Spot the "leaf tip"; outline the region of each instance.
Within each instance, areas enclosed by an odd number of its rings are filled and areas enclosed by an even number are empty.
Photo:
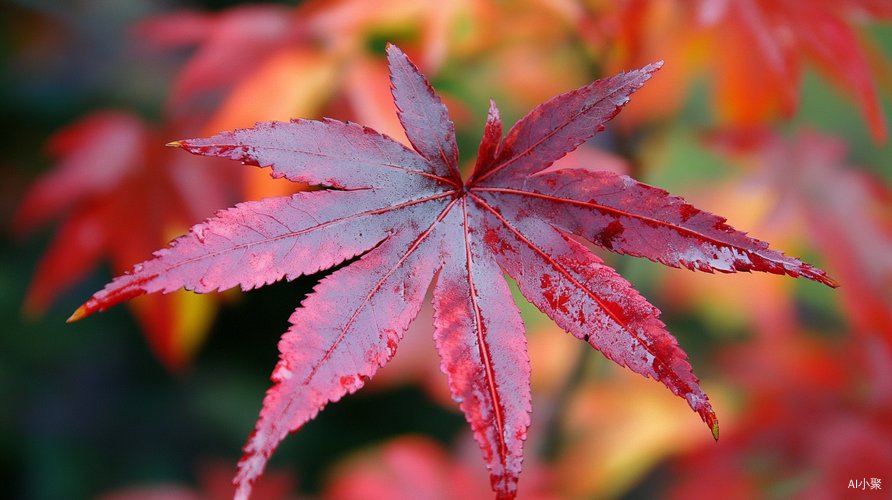
[[[66,323],[71,323],[79,320],[89,315],[85,304],[79,307],[66,321]]]
[[[401,49],[392,43],[388,41],[386,44],[385,51],[389,57],[395,57],[404,54]]]
[[[832,288],[837,288],[841,285],[830,277],[823,271],[817,268],[815,268],[805,263],[801,272],[795,276],[801,276],[816,282],[822,283]]]
[[[165,146],[168,147],[182,148],[184,144],[183,141],[171,141],[173,142],[166,143]]]
[[[662,68],[664,64],[664,60],[659,60],[644,67],[643,70],[647,73],[651,74]]]
[[[489,115],[500,118],[500,112],[497,106],[495,101],[492,99],[490,99],[490,106],[488,112]]]
[[[710,408],[706,413],[702,415],[706,424],[708,425],[712,433],[713,438],[717,442],[719,438],[719,425],[717,417],[713,411]]]

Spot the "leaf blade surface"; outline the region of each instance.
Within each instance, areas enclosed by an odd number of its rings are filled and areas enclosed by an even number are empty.
[[[581,236],[610,251],[645,258],[670,266],[710,272],[758,271],[804,277],[835,287],[836,283],[822,271],[773,249],[765,242],[752,238],[728,225],[725,219],[697,208],[661,189],[646,185],[625,176],[606,171],[565,170],[531,176],[524,181],[523,189],[501,188],[478,188],[479,192],[516,199],[492,201],[519,218],[535,217],[545,220],[564,231]]]
[[[473,174],[469,183],[488,186],[499,185],[504,187],[518,185],[528,176],[546,168],[596,134],[604,129],[604,124],[615,116],[629,101],[629,96],[642,86],[662,65],[662,61],[643,68],[596,81],[591,84],[557,96],[538,106],[514,125],[503,140],[497,158]]]
[[[485,240],[497,261],[516,282],[522,294],[566,331],[600,351],[609,359],[642,375],[660,381],[675,394],[687,400],[692,409],[701,415],[717,439],[718,430],[716,417],[689,364],[685,361],[687,357],[659,319],[659,312],[634,290],[629,283],[580,244],[571,240],[543,222],[530,219],[520,221],[508,220],[483,201],[477,201],[486,213],[484,224],[486,233]]]
[[[461,177],[458,170],[458,148],[456,142],[454,125],[449,118],[448,111],[425,77],[408,57],[396,46],[389,44],[386,49],[391,72],[392,90],[393,98],[398,110],[397,114],[409,140],[416,151],[429,161],[435,174],[442,177],[452,179],[460,185]]]
[[[325,405],[357,390],[393,356],[403,333],[419,311],[427,289],[437,268],[436,238],[430,238],[439,221],[434,218],[433,224],[420,234],[403,230],[356,262],[336,272],[322,281],[289,320],[292,326],[279,342],[280,360],[271,378],[276,383],[267,393],[256,427],[244,449],[235,481],[237,487],[236,500],[248,499],[254,481],[262,474],[267,460],[282,439],[316,416]]]
[[[453,399],[458,403],[470,424],[490,472],[491,483],[499,498],[513,498],[521,468],[523,443],[530,423],[529,414],[531,410],[530,369],[522,320],[500,269],[477,234],[480,215],[475,208],[463,204],[453,211],[448,251],[434,291],[435,325],[434,337],[441,360],[441,369],[447,376]]]
[[[253,128],[224,132],[214,137],[174,142],[169,145],[183,148],[195,154],[224,157],[257,166],[272,168],[274,177],[285,177],[291,181],[330,186],[345,189],[400,187],[404,189],[427,187],[426,178],[445,182],[419,154],[388,137],[360,125],[329,119],[321,121],[295,119],[290,122],[275,122],[259,123]],[[402,177],[406,172],[418,177],[414,186],[408,181],[414,177]]]

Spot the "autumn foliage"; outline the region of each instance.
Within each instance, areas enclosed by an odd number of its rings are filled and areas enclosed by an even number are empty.
[[[171,372],[166,384],[189,384],[222,367],[201,349],[227,334],[226,318],[246,343],[271,320],[251,297],[290,281],[297,297],[281,297],[295,311],[278,319],[279,355],[263,405],[237,411],[259,416],[234,475],[235,498],[399,498],[816,498],[855,498],[848,480],[881,479],[892,469],[892,217],[884,94],[892,85],[886,27],[892,8],[887,0],[667,0],[549,1],[311,0],[294,6],[247,4],[216,10],[176,10],[126,20],[119,33],[149,65],[168,66],[170,76],[151,113],[113,101],[73,119],[45,140],[52,165],[17,196],[8,231],[22,243],[50,235],[17,308],[58,328],[62,305],[88,297],[100,279],[116,277],[73,313],[70,322],[125,302],[155,357]],[[273,453],[290,433],[325,435],[326,415],[355,398],[387,398],[409,386],[422,389],[408,407],[430,403],[445,415],[460,414],[469,428],[422,438],[416,428],[349,442],[325,462],[309,467],[288,450]],[[205,453],[158,487],[122,487],[118,479],[81,496],[121,499],[223,498],[234,494],[216,457]],[[295,437],[299,451],[312,457],[311,437]],[[198,487],[171,484],[197,471]],[[76,323],[85,331],[112,312]],[[241,355],[236,348],[224,362],[238,367]],[[237,451],[230,442],[216,454]]]

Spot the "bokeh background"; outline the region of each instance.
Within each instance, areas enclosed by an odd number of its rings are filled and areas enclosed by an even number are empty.
[[[666,65],[601,134],[562,161],[627,173],[728,218],[731,225],[824,269],[842,285],[836,291],[812,282],[770,275],[709,275],[600,252],[655,305],[689,357],[720,418],[722,435],[717,444],[695,413],[660,384],[619,368],[563,332],[520,297],[533,363],[533,417],[520,484],[520,499],[785,499],[890,498],[892,470],[892,162],[886,125],[892,80],[892,0],[352,0],[263,3],[205,0],[6,0],[0,3],[3,132],[0,144],[0,497],[17,499],[212,500],[231,497],[234,467],[258,414],[288,316],[322,276],[305,277],[252,291],[143,297],[71,325],[64,320],[97,289],[203,219],[237,202],[306,189],[254,168],[190,155],[162,144],[264,121],[328,117],[359,122],[403,141],[388,89],[384,43],[395,42],[415,60],[451,109],[464,164],[472,165],[490,97],[498,102],[507,125],[555,94],[662,58]],[[492,499],[481,455],[438,370],[428,306],[409,330],[392,362],[362,391],[326,408],[319,417],[282,443],[254,494],[256,500]]]

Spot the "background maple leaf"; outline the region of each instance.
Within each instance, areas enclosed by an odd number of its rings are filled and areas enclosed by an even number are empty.
[[[860,1],[740,0],[631,0],[606,4],[609,14],[617,17],[608,25],[604,19],[579,19],[581,26],[600,23],[607,36],[615,37],[615,44],[607,44],[609,59],[616,68],[661,58],[679,61],[664,81],[645,91],[642,98],[649,104],[625,120],[639,120],[677,110],[700,75],[706,75],[713,83],[712,95],[717,122],[734,125],[752,125],[793,115],[798,107],[800,86],[806,64],[818,69],[856,101],[874,141],[884,142],[888,131],[874,74],[889,63],[875,58],[876,49],[870,40],[857,32],[855,25],[865,20],[888,21],[892,16],[892,6],[885,2]]]
[[[31,315],[42,315],[54,300],[88,275],[104,260],[110,261],[112,269],[124,273],[131,261],[149,256],[159,242],[166,242],[187,226],[189,217],[210,215],[219,204],[231,202],[238,190],[239,176],[227,165],[213,165],[177,158],[153,146],[164,134],[153,130],[138,117],[123,111],[95,112],[59,132],[50,141],[49,150],[59,162],[55,169],[41,177],[26,194],[14,217],[13,230],[25,235],[59,218],[63,221],[54,240],[41,261],[28,290],[24,306]],[[181,369],[201,345],[217,307],[213,300],[197,300],[181,294],[133,302],[132,309],[158,357],[172,370]]]

